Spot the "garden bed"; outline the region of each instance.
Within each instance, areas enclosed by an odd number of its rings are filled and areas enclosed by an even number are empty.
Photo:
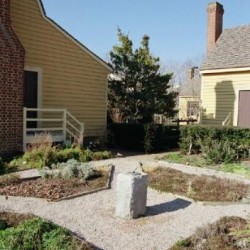
[[[176,194],[190,198],[194,200],[200,201],[223,202],[231,202],[240,201],[244,198],[248,196],[249,186],[243,183],[238,182],[233,180],[224,179],[213,176],[199,176],[191,174],[187,174],[180,171],[169,168],[159,167],[154,168],[144,168],[144,171],[148,173],[149,177],[149,186],[152,188],[162,192],[167,192]]]
[[[174,163],[188,165],[196,167],[204,167],[219,171],[234,173],[248,177],[250,177],[250,160],[246,160],[239,162],[232,163],[228,163],[214,164],[212,165],[205,160],[202,156],[203,155],[199,154],[186,155],[179,152],[171,152],[158,159],[158,160],[162,160],[167,161],[171,163]]]
[[[46,178],[24,179],[20,179],[12,175],[7,176],[0,179],[0,195],[9,196],[16,196],[31,197],[44,198],[50,201],[55,201],[80,196],[86,194],[91,193],[95,191],[106,189],[109,187],[110,177],[111,179],[112,166],[102,167],[102,170],[99,170],[102,176],[85,181],[81,178],[72,178],[68,179],[56,178]]]
[[[196,249],[213,250],[236,250],[240,249],[245,250],[250,249],[250,240],[249,223],[245,220],[241,218],[237,217],[224,217],[215,223],[210,224],[205,227],[197,229],[195,234],[188,238],[183,240],[178,241],[174,246],[168,250],[192,250]]]
[[[5,212],[0,212],[0,249],[10,250],[19,249],[25,250],[32,249],[50,249],[73,250],[77,249],[80,250],[93,250],[95,249],[91,244],[80,239],[67,230],[50,222],[47,221],[29,214],[25,215]]]

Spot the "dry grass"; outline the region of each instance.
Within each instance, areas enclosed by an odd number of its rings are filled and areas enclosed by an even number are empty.
[[[226,179],[222,179],[211,176],[198,176],[184,173],[180,171],[169,168],[160,168],[160,167],[148,172],[149,178],[149,186],[154,189],[164,192],[174,193],[181,195],[186,196],[195,200],[202,201],[220,201],[222,202],[239,201],[247,195],[249,187],[248,185],[231,180]]]
[[[44,133],[35,134],[35,135],[32,139],[28,148],[26,149],[30,151],[30,150],[39,148],[43,147],[44,148],[51,148],[53,144],[53,139],[51,134],[47,132],[42,132]]]

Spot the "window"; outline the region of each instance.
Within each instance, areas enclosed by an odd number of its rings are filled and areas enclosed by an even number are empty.
[[[188,101],[187,104],[187,117],[196,117],[196,118],[198,117],[199,107],[199,101]]]

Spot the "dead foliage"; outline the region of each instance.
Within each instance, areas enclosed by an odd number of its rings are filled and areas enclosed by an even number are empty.
[[[101,177],[89,180],[85,183],[82,178],[65,179],[57,178],[46,179],[42,178],[37,179],[33,180],[23,180],[14,178],[2,181],[0,180],[0,195],[11,196],[16,196],[33,197],[44,198],[50,200],[54,200],[76,194],[94,190],[95,189],[101,188],[105,186],[108,180],[108,172],[102,172]]]
[[[236,250],[240,249],[245,250],[250,249],[249,239],[243,238],[238,234],[233,232],[240,232],[247,229],[248,225],[247,226],[247,221],[242,218],[238,217],[223,217],[218,221],[212,224],[208,224],[207,226],[197,229],[195,233],[191,236],[183,240],[178,241],[174,246],[168,250],[194,250],[198,249],[207,250]]]
[[[150,187],[160,191],[165,192],[173,193],[181,195],[186,196],[195,200],[202,201],[220,201],[222,202],[239,201],[247,195],[249,187],[248,185],[232,180],[219,178],[212,176],[198,176],[184,173],[180,171],[169,168],[162,168],[158,167],[154,171],[148,172],[149,178],[149,183]]]

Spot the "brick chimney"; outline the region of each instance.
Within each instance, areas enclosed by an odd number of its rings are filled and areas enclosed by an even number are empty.
[[[195,68],[196,67],[192,67],[188,69],[187,72],[187,80],[190,80],[194,78]]]
[[[10,0],[0,0],[0,155],[7,153],[14,152],[22,150],[23,108],[24,64],[24,56],[25,54],[24,49],[18,39],[11,27],[10,6]]]
[[[223,7],[220,3],[216,2],[213,2],[208,4],[207,11],[208,20],[207,23],[207,55],[213,49],[215,44],[217,40],[221,34],[223,29],[223,17],[224,11]]]

